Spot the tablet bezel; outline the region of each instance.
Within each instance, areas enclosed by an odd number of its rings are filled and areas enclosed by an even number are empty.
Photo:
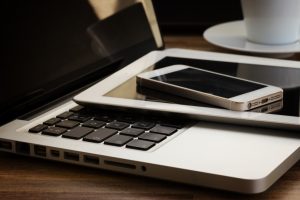
[[[79,104],[106,107],[120,109],[132,109],[138,111],[149,111],[176,114],[195,119],[220,122],[258,126],[294,130],[300,130],[300,117],[287,116],[252,112],[242,112],[226,110],[219,108],[210,108],[206,107],[185,105],[172,103],[164,103],[149,101],[129,99],[105,96],[106,94],[130,79],[166,57],[175,57],[182,58],[199,59],[217,61],[233,62],[249,64],[266,65],[270,65],[276,67],[300,68],[299,62],[268,58],[245,56],[221,53],[180,49],[168,49],[160,51],[153,51],[101,81],[84,91],[74,97],[73,100]]]

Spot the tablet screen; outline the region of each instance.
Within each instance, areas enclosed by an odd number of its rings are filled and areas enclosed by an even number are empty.
[[[220,73],[238,77],[245,79],[280,87],[284,90],[284,96],[283,101],[273,103],[259,109],[251,110],[257,112],[263,112],[281,115],[300,117],[300,82],[298,77],[300,77],[300,69],[284,67],[278,67],[262,65],[256,65],[239,63],[216,61],[202,60],[185,58],[165,57],[165,58],[156,63],[152,66],[150,66],[144,71],[149,71],[177,64],[181,64],[217,72]],[[120,98],[141,100],[148,101],[165,102],[189,105],[209,107],[216,107],[214,106],[187,99],[174,95],[167,94],[162,92],[140,87],[136,83],[136,78],[134,77],[104,95],[106,96]]]

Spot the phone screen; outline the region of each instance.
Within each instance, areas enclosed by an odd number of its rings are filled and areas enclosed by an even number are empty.
[[[266,87],[265,85],[250,82],[217,74],[204,71],[191,68],[185,69],[157,76],[150,78],[152,79],[174,85],[202,92],[207,93],[226,98],[230,98],[260,89]]]

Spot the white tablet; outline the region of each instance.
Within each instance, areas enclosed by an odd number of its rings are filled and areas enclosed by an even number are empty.
[[[169,49],[165,50],[152,52],[146,55],[91,87],[74,97],[74,101],[80,104],[85,105],[97,106],[102,108],[113,109],[127,110],[131,112],[147,112],[156,113],[162,115],[179,115],[193,119],[211,121],[258,126],[296,130],[300,130],[300,62],[265,58],[209,52],[179,49]],[[136,83],[136,76],[141,73],[177,64],[187,65],[198,68],[224,74],[279,87],[283,89],[283,100],[272,103],[246,112],[232,111],[223,108],[201,103],[177,96],[146,88],[138,87]]]

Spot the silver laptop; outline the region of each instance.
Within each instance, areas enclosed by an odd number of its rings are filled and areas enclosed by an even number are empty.
[[[159,47],[149,26],[143,26],[143,19],[147,21],[140,3],[100,22],[94,13],[94,9],[85,1],[76,1],[72,6],[61,4],[61,11],[52,5],[31,5],[32,12],[27,13],[23,6],[18,12],[22,17],[22,24],[17,23],[19,19],[7,29],[8,36],[14,36],[14,40],[8,40],[6,55],[4,59],[5,67],[1,67],[1,105],[0,150],[12,153],[115,171],[202,186],[244,193],[258,193],[266,190],[288,170],[300,157],[300,140],[296,133],[280,131],[189,120],[180,117],[158,113],[133,113],[123,109],[116,110],[105,107],[99,108],[79,106],[71,100],[72,96],[118,68],[124,66],[148,52]],[[120,31],[115,24],[126,23]],[[125,35],[125,40],[112,40]],[[64,12],[71,8],[69,15]],[[46,15],[51,13],[56,15]]]

